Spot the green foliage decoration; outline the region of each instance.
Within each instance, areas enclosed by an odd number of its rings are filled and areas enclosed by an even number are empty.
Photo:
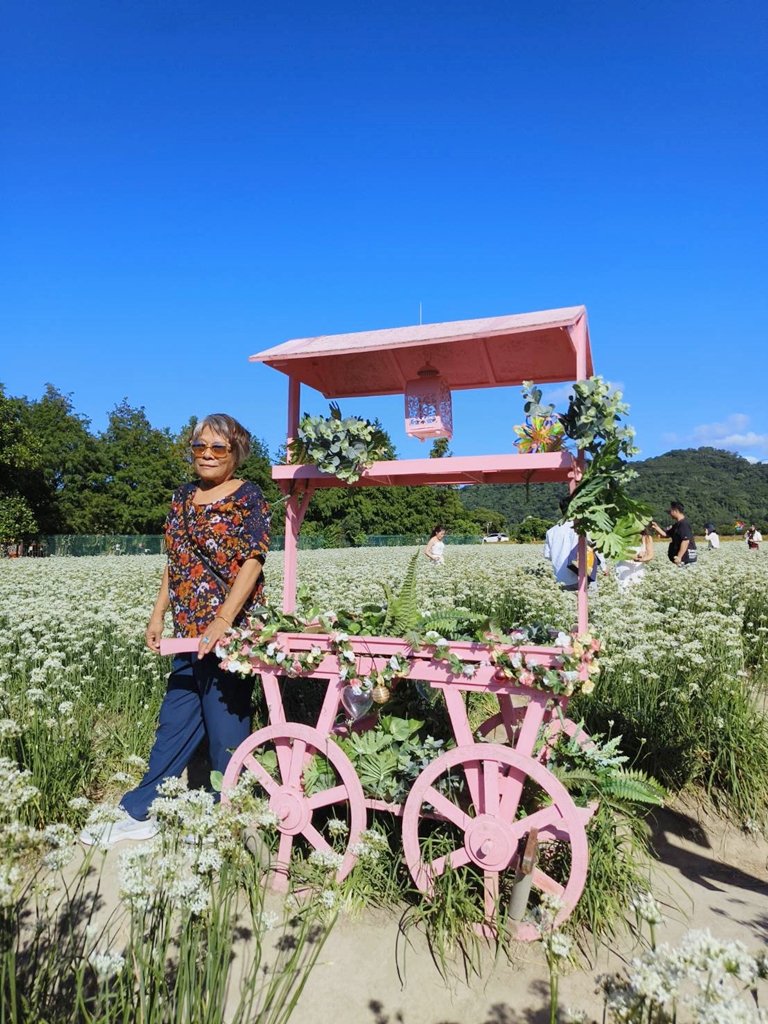
[[[653,514],[651,507],[629,496],[626,485],[637,476],[636,470],[626,461],[640,452],[634,444],[635,430],[622,422],[630,408],[622,400],[622,393],[613,389],[598,375],[575,383],[567,412],[558,416],[569,442],[586,458],[583,474],[570,498],[564,519],[572,519],[577,533],[583,536],[589,535],[599,550],[608,557],[618,559],[627,556],[638,543],[641,530],[648,524]],[[551,414],[553,408],[540,406],[541,392],[530,380],[523,383],[526,414]]]
[[[310,462],[323,472],[328,473],[347,483],[354,483],[359,479],[363,471],[374,462],[386,457],[389,446],[388,438],[378,425],[359,417],[342,417],[338,404],[330,403],[330,417],[304,415],[300,421],[297,438],[292,441],[289,452],[290,460],[293,464]]]

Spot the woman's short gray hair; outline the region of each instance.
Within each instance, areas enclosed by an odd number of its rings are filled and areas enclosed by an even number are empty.
[[[192,433],[191,441],[197,440],[202,432],[207,428],[218,436],[223,438],[230,444],[238,467],[242,464],[250,453],[250,433],[236,420],[227,414],[218,413],[207,416],[196,423]]]

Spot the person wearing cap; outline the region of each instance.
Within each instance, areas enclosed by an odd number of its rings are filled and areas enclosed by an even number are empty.
[[[705,524],[705,536],[708,542],[708,550],[717,550],[720,546],[720,539],[714,524]]]
[[[689,566],[696,563],[697,557],[697,551],[693,531],[685,515],[683,504],[677,502],[670,502],[669,513],[674,523],[667,529],[662,528],[653,520],[650,525],[660,537],[669,538],[668,557],[677,566]]]
[[[224,773],[233,750],[251,733],[251,683],[223,670],[215,651],[217,642],[233,627],[245,626],[247,614],[260,603],[263,586],[263,565],[269,545],[270,512],[259,487],[236,476],[236,471],[250,452],[250,435],[244,427],[229,415],[217,412],[196,423],[188,448],[197,482],[184,485],[173,494],[165,529],[168,560],[145,635],[146,646],[159,654],[165,615],[170,609],[176,637],[197,641],[196,652],[174,656],[147,770],[140,784],[120,799],[121,818],[108,824],[88,825],[78,837],[86,845],[110,847],[124,840],[150,840],[159,829],[150,811],[159,783],[184,773],[203,738],[207,737],[212,770]]]

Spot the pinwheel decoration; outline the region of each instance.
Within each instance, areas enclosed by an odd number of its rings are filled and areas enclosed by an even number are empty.
[[[514,426],[513,430],[518,439],[514,442],[521,454],[528,454],[561,450],[566,439],[559,416],[550,414],[546,416],[526,416],[525,424]]]

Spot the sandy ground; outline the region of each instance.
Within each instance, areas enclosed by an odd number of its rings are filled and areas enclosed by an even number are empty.
[[[342,921],[326,944],[322,961],[311,976],[295,1016],[301,1024],[495,1024],[546,1024],[549,1020],[548,976],[540,949],[534,945],[518,946],[519,959],[488,964],[484,977],[467,985],[457,977],[444,981],[434,967],[425,942],[416,935],[406,953],[404,975],[398,975],[396,949],[398,938],[397,922],[383,915],[357,921]],[[658,858],[654,886],[656,898],[668,904],[666,921],[658,930],[657,941],[678,941],[690,928],[708,928],[717,938],[739,939],[752,950],[760,949],[768,937],[768,843],[747,838],[715,819],[671,809],[657,814],[654,834]],[[598,974],[621,970],[623,963],[641,950],[627,938],[614,950],[602,949],[591,968],[569,972],[560,982],[560,1007],[587,1010],[595,1021],[602,1020],[602,997],[596,992]]]
[[[549,995],[546,969],[539,947],[526,944],[517,945],[513,962],[488,956],[482,977],[464,981],[458,962],[451,978],[443,978],[434,965],[424,937],[412,928],[404,939],[396,915],[372,911],[355,918],[341,918],[328,939],[292,1019],[297,1024],[546,1024],[549,1019]],[[716,937],[738,939],[755,951],[768,939],[768,842],[749,838],[710,815],[677,806],[657,813],[653,830],[657,856],[654,890],[657,899],[666,904],[666,922],[658,929],[657,940],[676,942],[691,928],[708,928]],[[623,963],[641,950],[627,937],[611,950],[603,947],[591,965],[569,973],[560,980],[560,1006],[588,1011],[594,1021],[602,1021],[602,1000],[596,988],[599,974],[621,970]],[[116,851],[95,855],[94,868],[103,867],[100,889],[105,912],[116,897]]]

